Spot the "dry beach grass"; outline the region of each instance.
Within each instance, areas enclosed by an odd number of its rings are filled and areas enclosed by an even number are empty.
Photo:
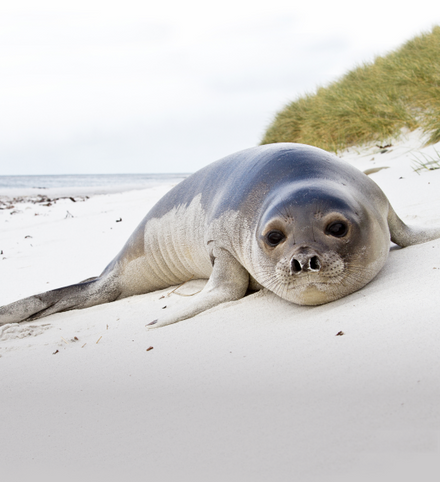
[[[351,146],[361,145],[368,142],[374,142],[384,145],[400,133],[402,128],[414,129],[419,128],[428,133],[427,142],[434,143],[440,141],[440,27],[436,26],[429,32],[412,39],[397,50],[381,57],[377,57],[375,61],[359,66],[328,86],[319,88],[314,92],[300,97],[286,106],[275,118],[268,128],[262,141],[263,144],[277,142],[298,142],[312,145],[336,152]]]

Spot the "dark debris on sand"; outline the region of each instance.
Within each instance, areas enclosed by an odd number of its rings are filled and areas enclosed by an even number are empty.
[[[36,196],[32,196],[16,197],[12,198],[4,197],[0,198],[0,210],[5,210],[14,209],[16,206],[16,204],[25,203],[29,203],[38,204],[44,206],[50,206],[56,203],[58,200],[69,199],[73,202],[83,202],[90,198],[88,196],[74,196],[55,197],[51,198],[45,195],[40,194]]]

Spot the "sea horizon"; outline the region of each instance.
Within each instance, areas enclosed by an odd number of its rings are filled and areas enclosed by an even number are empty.
[[[190,175],[190,173],[154,173],[130,174],[124,174],[71,174],[35,175],[0,175],[0,198],[7,198],[11,199],[41,197],[91,196],[99,194],[108,194],[147,189],[166,184],[176,185]]]
[[[23,174],[15,175],[0,175],[0,188],[21,188],[44,189],[66,187],[108,187],[120,185],[128,187],[129,185],[135,188],[149,187],[166,182],[173,182],[180,181],[189,176],[191,173],[120,173],[118,174],[50,174],[38,175],[40,174],[28,175]]]

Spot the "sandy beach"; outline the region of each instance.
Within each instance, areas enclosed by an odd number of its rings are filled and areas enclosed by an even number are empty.
[[[284,482],[419,480],[427,482],[440,480],[440,240],[402,249],[392,246],[386,266],[369,285],[345,298],[320,307],[298,307],[264,291],[215,308],[186,321],[155,330],[144,328],[164,310],[187,301],[181,294],[195,294],[205,283],[201,280],[191,281],[173,292],[173,288],[86,309],[61,313],[33,322],[0,326],[0,470],[3,480],[132,481],[171,481]],[[150,189],[88,196],[88,192],[62,191],[64,198],[52,203],[20,202],[0,211],[0,305],[97,275],[117,253],[152,205],[173,186],[165,184]],[[418,161],[439,160],[440,144],[423,148],[423,138],[417,132],[405,134],[386,149],[375,146],[348,150],[341,157],[361,170],[383,168],[372,174],[401,218],[408,224],[440,225],[440,169],[414,171]],[[0,190],[0,200],[9,203],[11,194]],[[35,193],[15,192],[13,196],[29,196]]]

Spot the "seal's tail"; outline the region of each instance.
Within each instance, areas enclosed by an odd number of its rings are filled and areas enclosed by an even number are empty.
[[[392,207],[390,205],[388,216],[388,223],[390,231],[391,240],[399,246],[404,247],[427,242],[435,239],[440,238],[440,227],[431,227],[427,228],[423,227],[411,226],[406,225],[397,215]]]
[[[0,308],[0,326],[9,323],[34,320],[54,313],[84,308],[108,302],[113,301],[119,296],[120,292],[115,281],[108,277],[99,277],[84,281],[80,283],[53,290],[26,298],[1,307]]]

